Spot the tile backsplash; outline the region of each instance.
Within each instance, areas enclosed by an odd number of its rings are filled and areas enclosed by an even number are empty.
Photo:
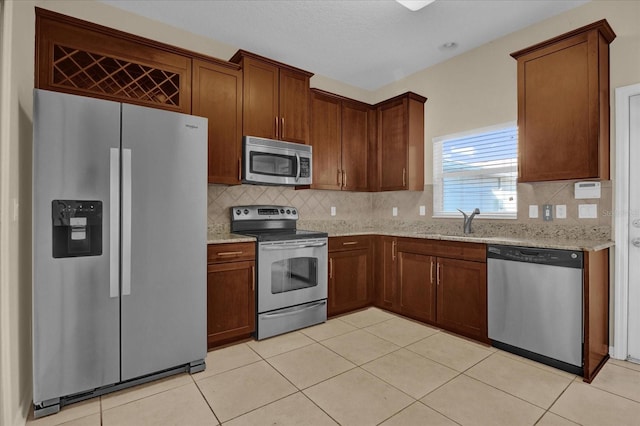
[[[334,224],[341,227],[356,226],[362,228],[380,226],[401,228],[407,224],[416,224],[432,229],[456,226],[461,220],[432,218],[433,185],[426,185],[423,191],[398,191],[374,193],[318,190],[299,190],[289,187],[246,185],[231,186],[210,184],[208,188],[208,223],[210,232],[228,232],[230,217],[229,208],[236,205],[265,204],[288,205],[298,208],[301,221]],[[518,183],[518,218],[514,220],[476,220],[476,230],[491,229],[494,233],[502,227],[505,232],[512,232],[516,229],[535,229],[551,236],[561,228],[574,232],[584,229],[591,231],[596,230],[598,235],[610,234],[612,219],[612,181],[602,181],[601,198],[590,200],[574,200],[574,181]],[[578,204],[597,204],[598,219],[578,219]],[[550,222],[542,222],[542,204],[554,204],[554,219]],[[567,219],[555,218],[555,207],[559,203],[567,206]],[[539,205],[540,216],[536,219],[528,218],[529,205]],[[419,215],[420,206],[425,206],[427,213],[423,216]],[[331,217],[331,207],[335,207],[336,215]],[[393,216],[393,207],[397,207],[397,216]]]

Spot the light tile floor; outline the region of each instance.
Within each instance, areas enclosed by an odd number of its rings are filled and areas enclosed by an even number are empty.
[[[374,308],[333,319],[317,326],[258,342],[242,343],[208,353],[206,371],[193,375],[183,374],[65,407],[56,415],[28,421],[29,425],[107,426],[118,425],[301,425],[514,425],[640,425],[640,365],[614,360],[608,362],[592,384],[586,384],[578,377],[490,347],[478,344]]]

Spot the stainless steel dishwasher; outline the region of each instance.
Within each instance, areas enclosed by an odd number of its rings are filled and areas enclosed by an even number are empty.
[[[488,335],[495,347],[580,375],[583,371],[583,252],[508,246],[490,245],[487,250],[488,316]]]

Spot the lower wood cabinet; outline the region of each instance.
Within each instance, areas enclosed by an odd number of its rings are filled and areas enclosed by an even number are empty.
[[[226,243],[224,244],[213,244],[208,246],[207,287],[207,343],[210,348],[236,340],[248,337],[255,331],[256,312],[255,299],[255,243]]]
[[[417,320],[423,321],[480,341],[487,342],[486,249],[483,244],[448,242],[383,236],[378,239],[376,249],[378,267],[377,271],[375,305]]]
[[[356,236],[354,237],[333,237],[329,239],[329,269],[328,273],[329,281],[327,315],[332,316],[368,306],[372,303],[373,287],[373,254],[371,236]]]
[[[486,263],[446,258],[437,258],[437,324],[447,329],[488,343],[487,330],[487,296]]]

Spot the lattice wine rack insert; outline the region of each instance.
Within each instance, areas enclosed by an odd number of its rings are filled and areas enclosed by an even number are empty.
[[[53,74],[53,84],[70,88],[151,103],[178,107],[180,103],[180,74],[132,62],[55,44],[54,49]]]

